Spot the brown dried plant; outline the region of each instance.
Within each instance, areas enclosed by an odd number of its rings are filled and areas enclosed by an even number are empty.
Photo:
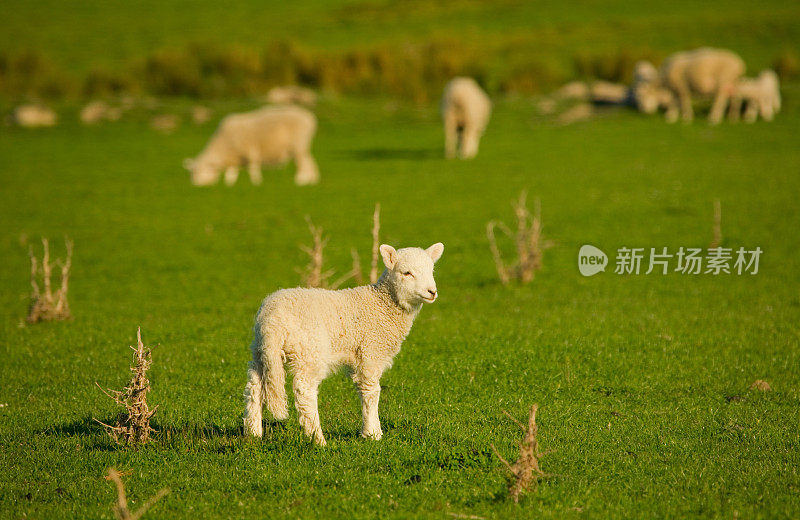
[[[338,278],[331,282],[331,277],[336,273],[334,269],[324,270],[324,249],[329,241],[329,237],[324,237],[322,228],[314,225],[309,216],[305,218],[312,236],[312,246],[299,245],[301,249],[309,256],[309,261],[305,269],[296,269],[302,276],[303,283],[306,287],[336,289],[352,278],[360,286],[364,281],[364,276],[361,266],[360,256],[355,248],[351,249],[352,265],[350,270]],[[370,283],[377,282],[379,274],[378,270],[380,217],[380,204],[376,204],[373,216],[372,236],[373,240],[370,274]]]
[[[529,490],[531,486],[536,486],[539,479],[548,476],[539,466],[539,458],[544,455],[540,451],[537,437],[538,429],[536,422],[536,413],[539,405],[533,404],[530,410],[529,419],[527,428],[518,421],[506,411],[503,412],[522,429],[525,433],[519,447],[520,457],[513,465],[504,459],[493,444],[491,446],[498,458],[510,473],[508,477],[508,493],[515,503],[519,501],[519,497],[522,492]]]
[[[315,288],[319,288],[328,287],[328,281],[335,271],[331,270],[323,271],[324,253],[324,249],[329,241],[329,237],[323,237],[323,229],[314,225],[309,215],[305,217],[312,238],[312,246],[299,245],[300,247],[309,257],[309,262],[305,269],[299,271],[303,278],[303,284],[308,287]]]
[[[41,321],[64,320],[70,319],[71,315],[67,297],[73,247],[73,242],[65,238],[66,254],[65,260],[57,259],[55,263],[61,270],[61,284],[58,290],[54,291],[51,284],[52,266],[50,262],[49,242],[46,238],[42,238],[43,250],[43,255],[40,267],[31,245],[29,249],[29,255],[31,263],[31,282],[32,290],[30,308],[26,319],[30,323],[36,323]],[[38,281],[40,269],[43,293],[40,289]]]
[[[712,232],[712,240],[709,245],[709,249],[719,248],[722,242],[721,223],[721,204],[719,199],[714,199],[713,203],[714,211],[714,216]]]
[[[147,402],[147,395],[150,389],[150,384],[146,374],[151,364],[151,350],[143,345],[141,338],[141,329],[137,328],[137,347],[129,347],[134,351],[133,364],[130,369],[133,375],[128,385],[121,391],[104,389],[98,385],[102,391],[119,405],[124,407],[125,411],[119,414],[115,425],[109,425],[95,419],[99,423],[104,426],[108,434],[117,442],[128,444],[139,444],[146,443],[150,437],[150,433],[155,431],[150,425],[150,420],[159,406],[150,409]]]
[[[380,204],[376,203],[375,209],[373,215],[372,240],[373,238],[370,277],[370,283],[374,284],[377,282],[379,274],[378,270],[379,254],[379,249],[380,243],[379,239],[380,223]]]
[[[136,520],[140,518],[159,500],[170,492],[169,488],[165,488],[158,491],[155,495],[145,502],[143,506],[136,512],[131,512],[128,507],[125,489],[121,478],[123,474],[113,468],[109,468],[108,473],[105,479],[115,482],[117,490],[117,502],[114,506],[114,514],[118,520]]]
[[[504,223],[497,221],[487,222],[486,231],[498,275],[504,285],[515,279],[524,284],[533,280],[536,271],[540,270],[542,265],[542,251],[551,245],[542,241],[541,209],[539,199],[535,200],[534,212],[532,216],[526,205],[527,191],[522,191],[518,200],[513,205],[514,211],[517,221],[517,229],[514,234]],[[517,258],[515,263],[505,264],[497,244],[495,229],[500,229],[505,235],[514,240],[516,247]]]

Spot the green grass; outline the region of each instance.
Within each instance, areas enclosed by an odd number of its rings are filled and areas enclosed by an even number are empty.
[[[321,125],[313,148],[323,177],[319,187],[295,188],[292,167],[265,171],[264,186],[252,187],[243,172],[236,187],[193,188],[179,165],[199,151],[214,128],[187,124],[167,136],[151,131],[144,111],[127,113],[120,122],[88,128],[77,123],[78,106],[59,106],[62,124],[52,129],[0,128],[0,356],[0,518],[113,518],[114,489],[103,477],[109,466],[122,470],[134,508],[165,486],[172,490],[145,518],[453,518],[448,512],[490,518],[797,518],[800,514],[800,304],[798,271],[800,85],[785,85],[785,110],[771,124],[673,125],[624,111],[607,111],[594,120],[562,128],[537,115],[534,99],[500,99],[475,161],[442,160],[442,134],[435,104],[414,107],[388,99],[324,98],[316,111]],[[800,8],[786,2],[557,3],[507,2],[293,2],[279,5],[178,2],[85,2],[68,5],[48,0],[4,4],[0,51],[38,50],[72,75],[100,67],[116,71],[160,48],[180,48],[193,41],[261,48],[280,38],[327,51],[455,37],[509,55],[497,68],[539,60],[569,68],[576,53],[647,49],[661,54],[705,44],[734,48],[755,72],[800,42]],[[334,375],[321,385],[320,412],[328,448],[309,446],[293,414],[286,424],[271,423],[263,441],[241,437],[242,399],[253,317],[265,294],[299,283],[307,214],[331,236],[325,259],[341,273],[349,269],[351,247],[358,247],[366,268],[374,203],[382,204],[382,240],[396,246],[446,244],[436,275],[440,299],[424,308],[393,367],[384,377],[380,415],[385,435],[379,443],[361,440],[358,395],[344,375]],[[615,275],[612,268],[589,279],[577,273],[577,250],[589,242],[613,256],[619,247],[706,247],[712,238],[713,199],[721,199],[723,246],[763,249],[759,275]],[[533,284],[504,287],[497,280],[485,235],[486,221],[513,219],[511,203],[523,188],[541,201],[545,238],[554,241]],[[93,418],[109,422],[117,411],[94,384],[119,389],[125,384],[137,325],[153,351],[151,405],[158,405],[155,442],[136,450],[115,446]],[[24,325],[29,291],[27,247],[46,235],[59,257],[64,234],[76,242],[70,293],[74,321]],[[502,410],[522,419],[537,402],[544,471],[553,474],[516,506],[505,499],[504,472],[489,445],[513,459],[521,433]],[[256,106],[244,100],[213,101],[216,116]],[[774,389],[766,394],[746,390],[755,379],[766,379]],[[187,111],[189,101],[165,100],[163,112]]]
[[[346,518],[447,518],[448,511],[490,518],[535,517],[797,517],[800,486],[798,333],[797,236],[800,153],[793,133],[800,120],[797,87],[786,90],[787,108],[773,124],[674,125],[620,111],[565,128],[537,118],[531,101],[500,101],[476,161],[443,161],[437,110],[347,99],[323,102],[315,151],[324,180],[318,187],[296,188],[289,168],[266,172],[264,185],[254,189],[244,175],[235,187],[192,188],[180,168],[181,159],[198,151],[213,128],[184,126],[168,137],[154,132],[138,117],[98,127],[81,127],[67,115],[63,126],[37,131],[6,129],[0,143],[0,181],[3,185],[0,285],[0,382],[0,469],[0,511],[3,517],[110,518],[114,492],[102,476],[109,465],[132,473],[125,480],[136,505],[164,486],[173,490],[147,518],[341,517]],[[298,283],[303,254],[296,245],[309,240],[303,217],[307,213],[332,236],[326,260],[341,271],[348,269],[350,246],[367,256],[372,206],[381,201],[383,240],[398,246],[446,243],[436,274],[441,298],[423,311],[383,383],[381,415],[385,436],[379,443],[361,440],[358,395],[341,374],[322,383],[320,411],[329,446],[319,450],[307,444],[293,415],[287,424],[272,424],[262,442],[243,439],[240,432],[243,390],[253,314],[266,293]],[[618,247],[705,247],[711,239],[712,199],[722,200],[724,245],[765,250],[757,276],[618,276],[611,271],[585,279],[577,272],[576,251],[588,242],[612,255]],[[545,236],[555,241],[532,285],[503,287],[497,281],[484,234],[484,223],[493,218],[512,219],[510,203],[524,187],[541,200]],[[116,410],[93,384],[121,388],[128,377],[129,349],[139,325],[153,352],[151,404],[158,404],[156,441],[138,450],[115,447],[91,417],[109,421]],[[22,326],[29,291],[26,246],[43,234],[57,244],[64,234],[76,242],[70,294],[74,321]],[[489,448],[493,442],[506,457],[513,457],[521,434],[501,410],[523,418],[531,403],[540,403],[539,428],[544,470],[555,475],[516,505],[505,500],[503,471]],[[747,392],[754,379],[768,379],[772,393]],[[227,103],[217,113],[247,106]]]

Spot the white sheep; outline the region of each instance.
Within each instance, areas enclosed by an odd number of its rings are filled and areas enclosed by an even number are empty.
[[[450,81],[445,88],[441,104],[441,111],[444,122],[445,140],[445,157],[453,158],[458,154],[462,158],[471,158],[477,155],[480,139],[489,121],[492,105],[488,96],[473,79],[465,77],[457,77]]]
[[[738,81],[732,95],[729,116],[733,120],[738,120],[741,112],[742,104],[745,105],[744,120],[749,123],[755,122],[759,114],[764,120],[769,121],[780,111],[781,105],[780,84],[778,76],[774,71],[768,69],[761,72],[757,78],[743,78]]]
[[[28,127],[32,128],[41,127],[50,127],[56,125],[58,118],[57,114],[52,110],[44,106],[36,104],[19,105],[13,112],[12,119],[16,124],[22,127]]]
[[[745,71],[744,61],[736,54],[728,50],[708,48],[702,48],[691,51],[675,53],[667,59],[661,67],[659,78],[661,85],[671,90],[677,99],[672,108],[667,110],[668,118],[679,108],[684,121],[688,122],[693,119],[692,94],[714,97],[709,117],[710,124],[718,124],[722,119],[736,84]]]
[[[248,113],[232,114],[224,118],[203,151],[194,159],[186,159],[183,166],[191,172],[191,179],[194,185],[209,185],[217,182],[223,169],[225,184],[230,185],[235,184],[241,164],[247,164],[252,183],[257,185],[262,182],[261,165],[282,165],[293,159],[296,165],[295,184],[300,185],[316,184],[320,179],[316,163],[310,152],[310,147],[316,131],[317,121],[313,113],[303,108],[294,106],[264,107]]]
[[[246,409],[244,417],[244,434],[262,437],[262,408],[264,404],[277,420],[288,418],[284,363],[288,362],[293,372],[293,384],[295,403],[304,432],[319,445],[326,444],[321,428],[317,402],[318,386],[332,371],[341,366],[348,367],[361,396],[363,420],[362,437],[378,440],[383,436],[378,414],[378,404],[381,388],[379,382],[384,371],[390,367],[423,304],[435,301],[438,295],[433,273],[434,263],[441,257],[444,247],[440,242],[426,248],[405,248],[397,250],[388,245],[380,245],[380,251],[386,268],[376,284],[340,290],[297,288],[280,290],[266,297],[256,315],[251,361],[248,367],[248,380],[244,393]]]
[[[280,104],[300,104],[308,106],[314,106],[317,101],[317,94],[311,89],[293,85],[281,86],[272,88],[267,94],[266,99],[267,103]]]

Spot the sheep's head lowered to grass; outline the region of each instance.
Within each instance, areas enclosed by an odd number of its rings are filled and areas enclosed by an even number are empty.
[[[434,264],[441,257],[444,247],[442,243],[437,243],[426,249],[413,247],[396,250],[391,246],[384,244],[379,247],[386,269],[377,283],[386,284],[399,305],[403,308],[409,310],[417,308],[423,303],[433,303],[438,295],[436,284],[433,275]]]
[[[214,184],[218,182],[221,175],[221,169],[200,158],[185,158],[183,164],[184,168],[189,171],[192,184],[198,186],[206,186]]]

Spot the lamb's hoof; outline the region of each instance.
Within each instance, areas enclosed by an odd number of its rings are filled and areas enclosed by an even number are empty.
[[[246,423],[244,427],[244,432],[246,436],[257,438],[261,438],[263,435],[263,428],[252,425]]]
[[[378,430],[373,432],[362,432],[362,437],[367,439],[376,440],[380,440],[382,437],[382,430]]]
[[[314,441],[317,446],[323,447],[327,446],[327,442],[323,436],[319,435],[314,438]]]

